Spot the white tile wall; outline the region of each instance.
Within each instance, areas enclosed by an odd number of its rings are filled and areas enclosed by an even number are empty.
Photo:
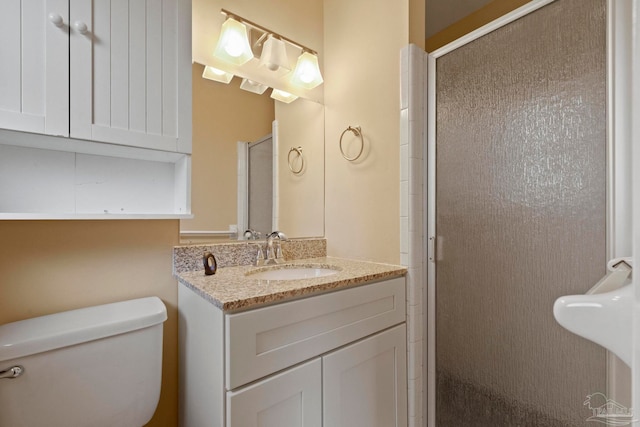
[[[423,260],[424,237],[423,222],[423,205],[424,199],[423,182],[425,127],[425,115],[426,101],[425,90],[427,53],[415,45],[407,45],[401,52],[400,147],[400,252],[401,263],[408,267],[407,284],[407,338],[408,396],[409,426],[421,427],[423,423],[423,396],[426,379],[423,367],[424,321],[422,300],[425,278]]]

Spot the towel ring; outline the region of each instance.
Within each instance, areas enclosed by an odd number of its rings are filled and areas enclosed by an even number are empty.
[[[288,165],[291,172],[297,175],[301,173],[304,168],[304,158],[302,152],[302,148],[303,147],[299,146],[298,147],[294,147],[290,148],[288,155]],[[297,153],[297,154],[301,161],[301,166],[297,169],[296,170],[293,166],[293,161],[295,161],[295,156],[292,160],[292,153]]]
[[[364,142],[362,132],[360,126],[354,127],[349,126],[348,128],[343,131],[340,137],[340,141],[339,146],[341,153],[344,158],[349,161],[354,161],[358,159],[362,154],[364,147]],[[360,150],[356,156],[350,158],[344,152],[342,144],[344,135],[347,131],[351,131],[356,137],[360,137],[361,143]]]

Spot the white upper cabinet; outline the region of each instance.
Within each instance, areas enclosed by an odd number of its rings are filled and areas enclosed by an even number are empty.
[[[91,2],[87,0],[70,0],[70,75],[71,79],[70,130],[71,137],[171,151],[191,153],[191,9],[189,0],[104,0]]]
[[[0,14],[4,21],[0,28],[0,128],[52,135],[69,136],[69,30],[68,25],[69,7],[68,0],[1,0],[0,5]]]
[[[0,13],[6,20],[0,31],[2,43],[0,50],[0,127],[9,129],[181,153],[191,153],[191,8],[189,0],[1,0]]]
[[[0,15],[4,21],[0,28],[0,219],[155,218],[190,218],[191,121],[191,0],[0,0]]]

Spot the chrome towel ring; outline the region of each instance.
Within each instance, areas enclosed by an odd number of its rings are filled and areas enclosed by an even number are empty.
[[[299,147],[294,147],[290,148],[288,155],[288,166],[292,173],[298,175],[303,171],[304,167],[304,158],[302,152],[302,146],[297,146]],[[294,166],[295,159],[298,158],[301,160],[300,167],[296,169]],[[297,153],[297,156],[292,157],[292,153]]]
[[[358,159],[362,154],[364,147],[364,143],[362,131],[360,126],[354,127],[350,126],[343,131],[340,137],[340,141],[339,146],[341,153],[344,158],[349,161],[354,161]],[[361,144],[360,149],[357,155],[351,158],[346,155],[342,146],[344,134],[348,131],[351,131],[356,137],[360,137]]]

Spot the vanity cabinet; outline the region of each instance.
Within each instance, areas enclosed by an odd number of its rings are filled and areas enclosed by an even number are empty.
[[[228,427],[263,426],[348,427],[407,426],[405,291],[405,278],[392,279],[237,313],[225,313],[184,285],[179,284],[180,344],[180,422],[185,427],[213,426]]]
[[[0,128],[183,153],[191,153],[191,24],[191,8],[189,0],[113,0],[109,1],[73,0],[3,0],[0,4],[0,15],[5,19],[0,31],[3,47],[0,51]]]

